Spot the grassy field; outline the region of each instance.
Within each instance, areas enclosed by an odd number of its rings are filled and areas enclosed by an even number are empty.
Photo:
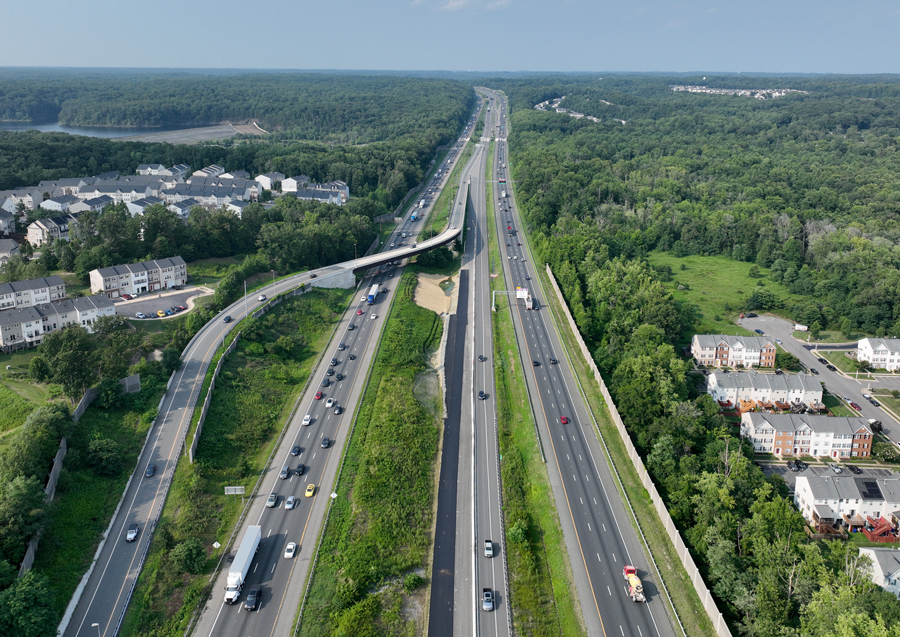
[[[518,354],[507,298],[499,298],[497,313],[491,317],[494,343],[494,361],[504,507],[507,556],[510,574],[511,600],[514,627],[520,634],[584,636],[576,591],[546,467],[542,460]],[[492,265],[500,262],[492,203],[493,189],[491,182],[493,143],[487,161],[487,196],[489,252]],[[500,277],[492,280],[492,289],[505,289]],[[511,533],[519,540],[522,529],[526,530],[525,541],[513,541]]]
[[[241,263],[246,255],[239,255],[232,257],[202,259],[187,263],[187,272],[190,278],[190,283],[196,285],[209,285],[217,283],[224,275],[229,266]]]
[[[243,485],[250,494],[301,388],[331,334],[331,326],[342,313],[353,290],[318,290],[287,300],[258,319],[241,321],[242,337],[236,349],[224,362],[198,448],[196,464],[180,461],[153,543],[123,626],[122,635],[182,635],[197,606],[204,603],[208,578],[222,554],[241,511],[241,499],[223,496],[223,485]],[[172,557],[175,547],[197,543],[206,548],[201,563],[192,568]],[[217,551],[209,548],[216,541],[223,545]],[[205,396],[209,374],[199,394]],[[193,431],[200,411],[197,407],[192,424]],[[214,369],[220,350],[209,369]]]
[[[817,353],[832,363],[837,368],[845,373],[855,375],[857,370],[854,359],[849,358],[843,351],[820,351]],[[868,375],[864,373],[860,373],[860,377],[868,377]]]
[[[57,613],[55,620],[59,621],[81,578],[90,564],[99,542],[120,499],[129,476],[134,471],[139,453],[153,418],[162,392],[157,386],[157,390],[150,386],[137,395],[136,402],[128,407],[105,410],[93,406],[88,408],[69,439],[69,448],[60,477],[55,497],[50,510],[50,520],[41,538],[34,565],[36,571],[46,576],[49,585],[54,594],[54,602]],[[119,445],[124,464],[115,476],[99,476],[84,463],[88,445],[95,436],[112,439]]]
[[[565,319],[561,306],[553,294],[544,301],[554,313],[563,340],[572,357],[573,371],[581,384],[595,417],[609,455],[608,460],[621,480],[621,485],[616,480],[616,488],[620,494],[627,496],[646,540],[647,545],[656,562],[680,620],[687,634],[692,637],[714,637],[716,633],[679,559],[660,519],[629,458],[624,444],[606,406],[599,387],[592,379],[593,375],[578,347]],[[544,270],[539,270],[546,290],[552,290]],[[671,608],[662,595],[661,598],[671,616]]]
[[[665,252],[655,251],[648,255],[648,262],[655,268],[669,266],[672,271],[672,280],[662,284],[670,289],[677,300],[692,303],[699,307],[702,317],[691,333],[683,335],[686,341],[695,333],[705,333],[739,335],[748,335],[753,333],[733,323],[760,281],[764,282],[766,288],[783,300],[799,301],[803,298],[790,293],[784,285],[772,282],[767,277],[769,271],[764,268],[758,268],[764,278],[756,279],[749,276],[749,271],[753,264],[718,256],[705,257],[696,255],[679,258]],[[683,291],[676,290],[679,285],[684,285],[687,289]]]
[[[359,410],[353,435],[347,443],[344,462],[327,524],[320,541],[319,557],[300,628],[301,636],[354,635],[420,635],[427,624],[427,587],[423,586],[431,555],[433,512],[436,484],[435,468],[441,425],[442,405],[436,373],[427,366],[428,356],[439,346],[443,326],[437,315],[416,305],[412,299],[417,277],[408,271],[401,280]],[[400,609],[416,607],[421,611],[407,614]]]
[[[832,414],[833,416],[848,417],[857,417],[859,414],[852,409],[848,407],[837,397],[826,391],[823,395],[823,402]]]
[[[22,425],[27,417],[38,405],[9,388],[6,383],[0,381],[0,432],[6,432]]]

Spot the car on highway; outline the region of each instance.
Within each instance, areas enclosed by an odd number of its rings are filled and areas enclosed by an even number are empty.
[[[149,317],[142,312],[137,312],[136,314],[136,318],[141,319],[145,319]]]
[[[280,471],[279,478],[280,479],[284,480],[289,478],[290,474],[290,470],[288,466],[283,466],[282,470]]]
[[[569,421],[568,417],[564,416],[561,416],[560,419],[561,424],[568,424],[569,422]]]
[[[307,487],[305,491],[305,497],[311,497],[315,494],[315,490],[316,488],[314,484],[310,483]]]
[[[322,391],[318,391],[315,395],[314,398],[316,400],[320,400],[323,398],[324,394]]]
[[[257,609],[260,596],[260,588],[252,588],[249,592],[244,604],[244,608],[247,610],[255,610]]]
[[[336,379],[336,381],[342,381],[345,377],[342,373],[338,372],[335,377]]]
[[[533,366],[535,367],[540,366],[540,362],[536,360],[533,360]]]
[[[348,331],[352,331],[357,327],[352,323],[350,323],[348,326]]]
[[[125,542],[132,542],[136,540],[139,532],[139,526],[137,523],[133,523],[128,526],[126,533]]]
[[[362,315],[363,313],[362,307],[357,310],[357,315]]]
[[[478,398],[481,400],[485,400],[487,396],[486,395],[484,391],[479,391],[478,396]]]
[[[760,335],[763,335],[764,333],[764,331],[760,329],[755,329],[754,332]]]
[[[301,451],[301,446],[299,445],[294,445],[291,451],[291,455],[295,457],[300,455]]]
[[[296,497],[292,495],[287,497],[284,503],[284,510],[292,510],[296,504]]]
[[[521,246],[522,244],[520,243],[516,243],[516,246]]]
[[[311,273],[309,278],[312,279],[317,278],[317,274],[313,273],[312,275]]]
[[[339,415],[342,413],[343,409],[340,405],[336,405],[334,409],[334,415]]]
[[[479,361],[482,362],[486,361],[488,359],[483,355],[479,355],[478,358]]]
[[[855,402],[851,401],[850,404],[850,406],[854,409],[858,411],[861,411],[861,406]]]
[[[494,557],[494,553],[493,542],[490,540],[484,540],[484,553],[485,557],[490,558]]]
[[[303,419],[302,423],[305,427],[306,426],[310,425],[312,420],[310,414],[306,414]]]
[[[149,478],[154,476],[156,471],[156,465],[154,464],[149,464],[146,468],[144,476],[145,478]]]
[[[285,549],[284,556],[285,559],[292,559],[295,557],[297,550],[297,544],[294,542],[289,542]]]
[[[331,376],[335,373],[333,369],[329,368],[328,368],[325,373],[326,373],[326,376]]]
[[[354,354],[350,354],[347,359],[351,361],[356,359],[356,356]]]
[[[323,379],[322,384],[323,387],[329,387],[330,385],[330,381],[327,377]]]
[[[558,360],[554,358],[550,358],[550,363],[554,365],[557,364],[558,364]]]
[[[300,463],[301,464],[298,464],[295,470],[295,475],[300,476],[304,473],[306,468],[304,464]]]
[[[341,342],[338,347],[339,352],[340,351],[344,351],[346,348],[346,346],[344,342]]]
[[[322,440],[321,447],[322,449],[326,449],[330,446],[330,442],[331,442],[328,437],[324,437]]]
[[[338,360],[336,358],[332,358],[329,365],[334,366],[338,364]]]
[[[223,318],[223,322],[226,323],[230,323],[232,319],[230,315],[227,315]]]
[[[371,313],[370,319],[373,320],[377,319],[377,315],[373,313],[372,315]]]
[[[335,402],[334,398],[328,398],[324,406],[328,409],[332,408]]]
[[[266,299],[266,295],[264,294],[262,294],[258,296],[257,301],[260,302],[265,301]]]
[[[278,495],[273,492],[268,497],[266,503],[266,508],[272,508],[276,507],[278,499]]]
[[[384,286],[381,290],[381,293],[384,294],[388,293],[388,289],[385,287]],[[415,245],[414,246],[415,248]]]

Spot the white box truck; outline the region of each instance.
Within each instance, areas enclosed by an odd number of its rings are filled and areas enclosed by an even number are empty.
[[[249,526],[228,572],[224,601],[229,604],[233,604],[239,599],[242,588],[254,557],[258,549],[261,538],[261,526]]]

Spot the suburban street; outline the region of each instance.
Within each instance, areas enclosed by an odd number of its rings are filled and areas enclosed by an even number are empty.
[[[793,338],[793,323],[783,319],[771,316],[759,316],[757,317],[740,319],[738,324],[751,331],[761,329],[769,338],[777,338],[782,341],[781,348],[797,357],[807,369],[814,368],[819,372],[818,379],[824,383],[829,392],[838,397],[848,397],[858,403],[862,408],[859,413],[861,417],[883,421],[883,434],[896,443],[900,443],[900,424],[886,411],[862,399],[862,392],[870,393],[867,388],[900,389],[900,377],[876,377],[875,381],[859,379],[829,370],[818,361],[820,354],[815,343],[806,343]],[[824,350],[842,350],[846,351],[847,347],[819,344],[818,348]]]
[[[508,290],[530,289],[535,305],[535,310],[527,310],[522,299],[509,298],[521,358],[526,370],[526,380],[539,431],[588,635],[657,636],[669,637],[676,634],[665,612],[660,590],[639,542],[634,535],[626,509],[619,497],[590,417],[569,366],[551,316],[540,308],[543,295],[527,247],[527,240],[512,190],[498,185],[494,191],[496,223]],[[628,595],[621,569],[627,564],[635,565],[643,583],[648,603],[634,603]],[[500,140],[495,149],[494,171],[497,179],[509,178],[506,143]],[[506,113],[505,98],[495,92],[495,103],[499,102],[501,113]],[[501,129],[505,134],[506,122],[503,116]]]
[[[241,605],[223,609],[222,597],[214,593],[202,617],[196,634],[243,634],[250,625],[254,634],[289,634],[302,591],[300,586],[288,586],[289,582],[303,581],[314,546],[303,546],[289,567],[276,568],[285,542],[317,537],[326,509],[326,503],[346,438],[397,278],[383,275],[374,279],[390,290],[371,308],[357,301],[348,308],[300,403],[299,418],[310,408],[316,417],[311,427],[302,429],[293,421],[277,453],[278,462],[270,468],[247,516],[248,523],[263,525],[263,539],[249,582],[264,584],[262,608],[257,617],[239,616]],[[464,205],[456,201],[446,231],[416,246],[388,247],[401,233],[411,231],[408,218],[395,229],[383,252],[289,277],[255,291],[250,298],[237,300],[201,329],[182,354],[183,367],[176,371],[121,504],[113,518],[107,539],[101,543],[93,564],[73,598],[59,628],[67,637],[116,634],[144,559],[173,474],[210,360],[227,332],[263,304],[255,300],[260,293],[270,298],[305,284],[329,287],[345,287],[353,272],[381,266],[454,240],[461,232]],[[264,503],[294,443],[305,448],[299,458],[290,458],[292,467],[299,461],[312,467],[302,476],[294,476],[277,490],[281,496],[299,495],[308,482],[319,485],[314,498],[300,498],[301,504],[293,511],[283,510],[283,496],[274,510],[264,510]],[[346,409],[340,417],[325,413],[324,400],[312,410],[313,394],[319,390],[328,361],[339,352],[342,362],[336,369],[349,373],[346,381],[328,390]],[[444,186],[460,154],[453,151],[441,174],[429,184],[438,192]],[[125,543],[124,531],[131,522],[141,526],[137,542]],[[155,477],[143,479],[143,471],[150,462],[158,465]],[[336,438],[334,446],[321,450],[320,441],[325,436]],[[463,181],[456,198],[464,203],[467,192]],[[351,348],[342,352],[335,351],[341,339]],[[360,329],[344,334],[351,320]],[[364,278],[359,289],[372,282],[371,276]],[[227,324],[221,319],[228,314],[234,320]],[[356,315],[357,306],[364,308],[363,315]],[[236,543],[243,537],[243,528],[237,535]],[[220,612],[224,623],[216,627]],[[357,361],[345,359],[353,352]]]

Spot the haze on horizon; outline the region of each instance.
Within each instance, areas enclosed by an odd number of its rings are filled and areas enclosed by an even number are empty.
[[[275,0],[261,4],[222,0],[216,4],[161,1],[151,5],[97,0],[88,6],[63,0],[45,0],[39,3],[12,3],[4,8],[6,29],[0,62],[3,66],[381,70],[548,71],[839,73],[900,73],[900,4],[883,0],[860,0],[850,3],[833,0],[691,0],[638,0],[631,2],[604,0],[405,0],[302,2]]]

